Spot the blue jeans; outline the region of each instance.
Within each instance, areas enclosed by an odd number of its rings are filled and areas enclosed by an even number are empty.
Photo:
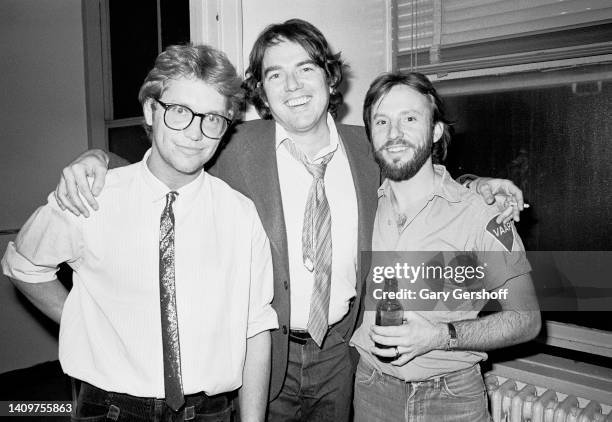
[[[350,418],[354,368],[349,355],[349,347],[345,340],[337,333],[330,331],[321,350],[311,338],[302,345],[290,340],[287,372],[284,384],[279,396],[270,402],[268,412],[268,422],[290,422],[294,421],[323,422],[348,422]]]
[[[355,413],[355,422],[461,422],[490,422],[486,392],[479,365],[430,380],[419,382],[407,382],[386,374],[381,373],[360,359],[356,372],[354,405]]]
[[[208,396],[203,393],[185,396],[185,404],[180,411],[175,412],[167,406],[163,399],[135,397],[130,395],[110,392],[105,391],[85,382],[81,382],[81,387],[76,402],[75,411],[71,418],[72,422],[125,421],[143,421],[160,422],[165,421],[222,422],[230,422],[232,417],[233,393],[226,393],[213,396]]]

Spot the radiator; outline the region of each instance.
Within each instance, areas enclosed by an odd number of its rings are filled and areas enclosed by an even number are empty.
[[[490,410],[494,422],[612,422],[612,411],[609,405],[599,403],[595,401],[564,394],[542,387],[526,384],[510,379],[503,378],[496,375],[489,374],[484,378],[490,400]]]

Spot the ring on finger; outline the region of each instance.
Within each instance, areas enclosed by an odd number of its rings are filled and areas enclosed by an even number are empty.
[[[398,359],[400,355],[400,354],[399,350],[397,346],[395,346],[395,359]]]

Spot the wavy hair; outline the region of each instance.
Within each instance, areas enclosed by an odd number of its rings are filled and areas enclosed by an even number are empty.
[[[344,64],[340,57],[340,53],[334,55],[327,41],[321,32],[313,25],[301,19],[291,19],[282,23],[269,25],[259,35],[251,51],[249,58],[249,65],[245,73],[246,78],[243,84],[247,100],[254,106],[262,119],[270,119],[272,115],[269,108],[266,104],[266,97],[263,87],[263,61],[266,50],[270,47],[285,41],[295,42],[304,48],[314,63],[325,71],[327,81],[331,91],[328,108],[332,116],[336,117],[338,107],[342,105],[344,99],[338,89],[342,80]]]
[[[224,53],[208,45],[188,45],[172,45],[167,47],[156,59],[153,69],[149,72],[140,89],[138,96],[141,105],[149,98],[159,99],[170,81],[179,78],[192,78],[205,82],[226,98],[230,118],[235,121],[239,116],[244,103],[244,93],[241,87],[241,79],[237,76],[235,68]],[[145,130],[149,136],[152,128],[145,124]]]

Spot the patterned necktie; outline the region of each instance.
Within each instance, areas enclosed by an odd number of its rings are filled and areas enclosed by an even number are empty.
[[[182,384],[178,323],[175,289],[175,259],[174,236],[174,217],[172,205],[179,193],[173,191],[166,194],[166,204],[160,219],[159,270],[161,318],[164,372],[164,381],[166,404],[176,412],[184,403]]]
[[[333,155],[333,151],[324,156],[318,163],[312,163],[304,153],[298,149],[292,140],[288,139],[284,143],[292,156],[301,162],[312,176],[313,180],[309,192],[305,209],[302,236],[303,261],[305,266],[310,272],[314,272],[314,281],[311,299],[309,318],[307,328],[310,335],[320,348],[328,329],[328,322],[331,282],[332,254],[331,219],[330,209],[325,192],[324,183],[324,176],[326,167]]]

